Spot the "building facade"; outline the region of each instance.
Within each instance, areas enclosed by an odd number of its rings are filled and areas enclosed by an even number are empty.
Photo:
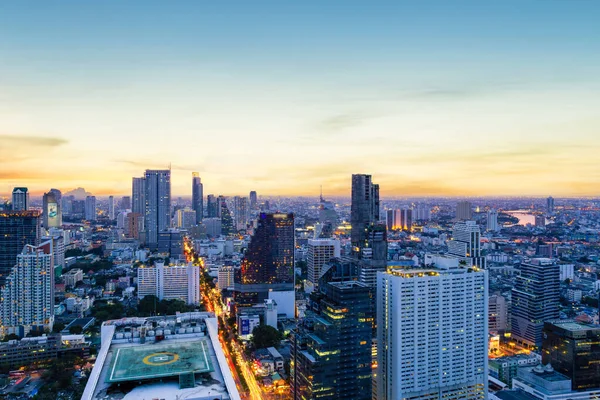
[[[379,185],[373,183],[371,175],[359,174],[352,174],[352,181],[351,204],[351,241],[354,253],[358,253],[362,248],[366,246],[367,234],[367,228],[379,221],[380,217]]]
[[[3,286],[7,277],[8,277],[16,263],[17,255],[21,253],[25,245],[30,245],[37,246],[40,240],[41,224],[41,212],[34,210],[28,211],[0,211],[0,286]]]
[[[169,300],[176,299],[181,300],[189,304],[199,304],[201,300],[200,293],[200,267],[191,265],[166,266],[162,263],[157,262],[154,266],[139,267],[137,272],[138,288],[138,296],[140,299],[149,295],[154,295],[160,300]]]
[[[146,245],[152,249],[156,249],[158,245],[158,240],[159,232],[166,230],[171,226],[171,175],[170,170],[146,170],[144,179],[145,183],[145,213],[144,226],[146,234]]]
[[[60,193],[59,191],[51,191],[44,194],[43,197],[43,225],[45,229],[56,228],[60,228],[62,225],[62,214],[61,209],[62,207]]]
[[[340,258],[340,241],[336,239],[309,239],[307,245],[308,249],[307,254],[307,274],[306,287],[309,292],[315,289],[318,285],[319,280],[322,275],[322,267],[333,258]]]
[[[12,192],[12,211],[27,211],[29,207],[29,195],[28,188],[24,187],[15,187]]]
[[[485,257],[482,257],[481,252],[481,236],[480,229],[475,221],[465,221],[454,224],[453,227],[452,238],[447,243],[449,254],[458,258],[469,266],[485,267]]]
[[[376,395],[377,400],[456,399],[486,399],[488,374],[488,321],[487,317],[488,297],[488,286],[487,271],[470,268],[446,269],[392,269],[378,274],[377,299],[377,352]]]
[[[88,221],[96,221],[97,217],[97,204],[96,197],[94,196],[87,196],[85,202],[85,219]]]
[[[198,172],[192,172],[192,209],[196,212],[195,217],[195,224],[198,224],[202,221],[204,213],[203,188],[203,184],[201,183],[201,179]]]

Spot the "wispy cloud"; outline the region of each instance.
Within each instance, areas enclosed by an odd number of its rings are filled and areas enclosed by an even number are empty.
[[[33,135],[16,135],[0,134],[0,147],[7,146],[16,146],[20,147],[24,146],[43,147],[57,147],[68,143],[67,140],[60,137],[32,136]]]

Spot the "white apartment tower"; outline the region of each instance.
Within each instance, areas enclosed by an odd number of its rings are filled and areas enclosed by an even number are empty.
[[[311,292],[318,286],[318,282],[322,275],[322,267],[333,258],[339,258],[341,253],[340,248],[340,241],[336,239],[308,239],[307,264],[307,272],[306,291]]]
[[[21,253],[16,258],[16,264],[7,278],[5,285],[0,290],[0,295],[2,299],[0,303],[0,334],[16,333],[23,337],[32,330],[52,329],[54,318],[54,258],[52,252],[52,241],[47,241],[38,246],[26,245]]]
[[[469,266],[485,267],[485,258],[481,256],[481,236],[480,229],[475,221],[462,221],[455,224],[454,223],[452,237],[447,243],[449,254],[458,258]]]
[[[160,300],[164,300],[178,299],[184,301],[188,304],[199,304],[201,299],[200,296],[200,267],[191,265],[170,266],[166,266],[162,263],[157,262],[153,267],[140,267],[137,272],[138,292],[138,296],[140,299],[148,295],[154,295]]]
[[[384,400],[483,399],[487,399],[488,359],[488,286],[487,271],[474,268],[458,268],[454,269],[392,269],[378,273],[377,300],[377,355],[378,367],[375,379],[375,392],[377,400]]]
[[[498,221],[498,214],[497,210],[493,209],[491,209],[487,211],[487,231],[496,232],[500,230],[499,228]]]

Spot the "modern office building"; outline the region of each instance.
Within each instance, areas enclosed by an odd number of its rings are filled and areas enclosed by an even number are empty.
[[[367,228],[365,247],[362,248],[359,257],[359,280],[368,286],[374,289],[377,284],[377,273],[381,271],[386,271],[388,247],[387,244],[387,231],[384,225],[379,224],[372,225]]]
[[[204,213],[203,188],[203,184],[201,183],[201,179],[198,172],[192,172],[192,209],[196,212],[195,219],[195,224],[198,224],[202,221]]]
[[[511,324],[512,338],[516,341],[525,346],[533,348],[542,348],[544,322],[559,319],[560,279],[560,267],[550,259],[539,258],[530,260],[521,264],[519,269],[520,273],[516,278],[516,282],[512,292]]]
[[[207,217],[212,218],[216,218],[220,216],[219,213],[219,206],[217,198],[212,194],[207,195]]]
[[[305,283],[306,292],[312,292],[317,287],[323,271],[323,265],[329,262],[333,258],[339,258],[341,254],[340,245],[340,241],[336,239],[309,239],[307,245],[307,279]]]
[[[178,315],[141,318],[125,318],[104,322],[100,329],[100,343],[93,369],[90,374],[81,400],[104,400],[110,398],[152,399],[241,400],[238,390],[221,343],[219,339],[218,322],[213,313],[203,312],[191,312]]]
[[[132,187],[131,206],[123,208],[124,209],[131,208],[131,212],[142,214],[140,215],[145,215],[146,203],[146,186],[144,177],[132,177]]]
[[[262,303],[268,296],[268,291],[294,291],[294,254],[295,246],[294,215],[281,213],[260,213],[258,220],[258,224],[248,246],[247,250],[241,264],[240,280],[235,282],[235,299],[241,305],[252,305]]]
[[[120,209],[123,210],[130,210],[132,207],[132,201],[130,196],[124,196],[121,198],[120,205]]]
[[[146,234],[146,245],[152,250],[157,249],[159,232],[166,230],[171,226],[171,170],[146,170],[145,175],[145,200],[146,204],[145,211],[145,221],[144,226]]]
[[[485,257],[482,257],[481,252],[481,236],[480,229],[475,221],[462,221],[454,224],[453,227],[452,238],[447,243],[449,255],[451,255],[458,258],[469,266],[485,267]]]
[[[219,290],[227,290],[234,287],[234,283],[235,271],[235,267],[231,266],[221,266],[218,271],[218,275],[217,286]]]
[[[108,197],[108,216],[111,221],[113,221],[115,218],[115,204],[114,195],[113,197],[112,195]]]
[[[158,236],[157,253],[167,254],[171,258],[175,260],[180,259],[184,257],[184,251],[183,246],[184,238],[184,234],[181,230],[175,229],[167,229],[159,232]]]
[[[85,202],[85,219],[88,221],[96,221],[97,219],[97,204],[96,197],[94,196],[87,196]]]
[[[207,236],[214,238],[221,236],[222,232],[222,223],[220,218],[212,217],[208,218],[203,219],[202,223],[205,227]]]
[[[16,257],[14,266],[6,277],[5,283],[0,289],[0,296],[2,300],[0,304],[0,334],[4,335],[13,333],[22,337],[33,330],[40,331],[47,329],[52,329],[54,318],[54,260],[52,252],[52,241],[46,241],[38,246],[30,245],[25,245],[21,253]]]
[[[7,277],[12,271],[16,263],[17,257],[23,250],[25,245],[29,245],[38,246],[41,235],[41,213],[36,210],[30,210],[28,211],[0,211],[0,287],[3,286]]]
[[[139,267],[137,272],[138,292],[138,296],[140,299],[148,295],[154,295],[160,300],[169,300],[176,299],[181,300],[189,304],[199,304],[201,300],[200,293],[200,266],[184,265],[166,266],[161,262],[156,262],[152,267],[145,266]]]
[[[465,221],[472,220],[472,205],[470,202],[466,201],[461,201],[457,203],[456,214],[456,219],[459,221]]]
[[[377,291],[377,351],[376,396],[378,400],[415,399],[487,399],[488,363],[488,282],[487,271],[475,268],[435,269],[397,269],[391,268],[378,274]]]
[[[524,367],[518,368],[517,376],[513,378],[513,391],[509,393],[507,397],[502,396],[504,391],[498,392],[494,395],[490,394],[490,399],[498,399],[533,400],[537,399],[542,400],[590,400],[600,398],[600,390],[595,390],[575,391],[571,390],[572,384],[570,378],[554,370],[555,369],[549,364],[545,366],[539,365],[532,367]]]
[[[391,209],[390,209],[386,211],[386,228],[390,231],[394,230],[396,225],[395,224],[395,211],[397,210]]]
[[[258,204],[257,193],[256,191],[250,191],[249,196],[250,204],[250,208],[251,210],[255,210],[256,209]]]
[[[487,211],[487,231],[494,232],[500,231],[499,227],[498,220],[498,214],[497,210],[493,209],[491,209]]]
[[[43,195],[43,225],[45,229],[56,228],[60,228],[62,225],[62,215],[61,208],[62,208],[60,192],[53,188],[51,191]]]
[[[54,267],[55,271],[61,271],[65,266],[65,257],[66,245],[68,245],[68,238],[63,230],[53,228],[49,230],[48,235],[45,235],[41,238],[41,242],[52,241],[52,253],[54,260]]]
[[[290,335],[291,349],[290,378],[292,399],[345,399],[368,400],[372,399],[372,388],[371,345],[373,316],[371,307],[370,288],[358,281],[339,279],[344,275],[344,271],[335,271],[337,264],[328,270],[328,274],[336,273],[335,281],[331,276],[322,279],[318,287],[311,295],[310,307],[305,318]]]
[[[225,197],[223,196],[219,196],[218,201],[219,206],[218,210],[221,221],[221,229],[223,235],[227,235],[234,234],[236,230],[234,225],[234,221],[230,211]]]
[[[373,183],[371,175],[359,174],[352,174],[352,181],[351,204],[351,242],[354,253],[359,253],[361,248],[366,247],[367,234],[369,226],[376,224],[380,218],[379,185]]]
[[[197,213],[195,210],[185,207],[187,208],[180,209],[176,211],[175,218],[176,227],[183,229],[188,229],[197,224]]]
[[[249,215],[248,200],[246,197],[234,196],[234,222],[235,230],[238,231],[247,229],[248,224],[249,220]]]
[[[543,332],[542,361],[545,365],[550,363],[555,370],[571,379],[572,385],[571,389],[577,391],[583,390],[600,389],[600,325],[583,324],[572,320],[557,320],[545,323]]]
[[[12,194],[12,211],[27,211],[29,207],[29,195],[28,188],[24,187],[14,187]]]
[[[546,205],[547,212],[550,214],[554,212],[555,203],[554,198],[550,196],[550,197],[547,198]]]

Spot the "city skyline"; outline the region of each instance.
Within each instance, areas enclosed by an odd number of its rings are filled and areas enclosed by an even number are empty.
[[[309,195],[323,185],[332,196],[350,192],[349,174],[369,171],[382,186],[382,196],[472,196],[476,195],[579,196],[597,194],[600,180],[594,157],[600,147],[597,94],[600,38],[594,32],[600,3],[580,1],[575,8],[567,2],[504,2],[495,5],[463,0],[460,7],[437,0],[426,6],[383,1],[378,7],[351,1],[341,7],[308,1],[301,4],[237,4],[228,6],[182,1],[175,5],[149,1],[143,7],[111,1],[101,3],[71,3],[64,7],[15,1],[0,6],[0,66],[0,191],[7,196],[14,187],[28,187],[35,196],[47,190],[49,183],[64,190],[81,186],[97,195],[127,195],[131,179],[141,169],[162,169],[172,163],[174,194],[188,194],[190,172],[199,171],[208,193],[232,195],[254,191],[275,195]]]

